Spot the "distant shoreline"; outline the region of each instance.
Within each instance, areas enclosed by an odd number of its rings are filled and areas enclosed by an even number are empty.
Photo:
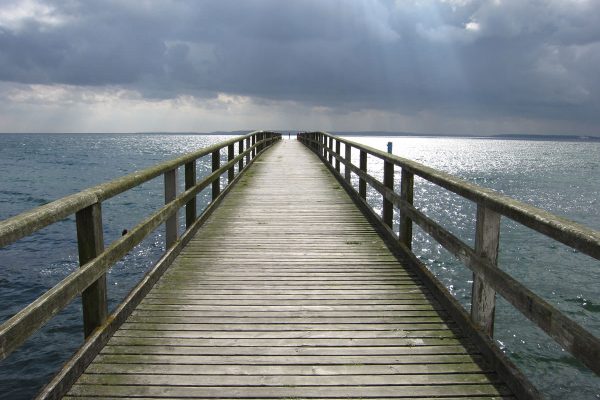
[[[356,132],[330,131],[335,135],[349,137],[404,137],[427,138],[444,138],[498,140],[519,140],[542,141],[583,142],[600,142],[600,136],[576,135],[538,134],[506,134],[484,135],[452,134],[426,134],[406,132],[392,132],[374,131]],[[55,132],[51,133],[36,132],[24,133],[0,132],[0,136],[13,135],[121,135],[180,135],[217,136],[215,135],[230,136],[243,135],[253,131],[247,130],[241,131],[230,131],[226,132],[222,131],[212,132],[119,132],[115,133],[101,132],[79,132],[59,133]],[[286,134],[294,134],[300,131],[292,130],[274,130]]]

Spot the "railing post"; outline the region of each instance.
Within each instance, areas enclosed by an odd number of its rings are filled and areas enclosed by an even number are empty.
[[[78,245],[79,261],[80,266],[82,266],[102,253],[104,249],[101,206],[101,203],[96,203],[81,210],[76,213],[76,221]],[[95,282],[82,292],[82,302],[84,333],[86,338],[98,327],[104,323],[108,315],[107,304],[107,294],[106,275],[104,274],[95,281]]]
[[[164,192],[165,204],[171,202],[176,198],[177,186],[177,168],[164,173]],[[176,212],[166,220],[165,224],[166,230],[165,239],[166,249],[170,248],[177,240],[178,235],[177,212]]]
[[[400,192],[401,199],[411,205],[413,204],[414,186],[414,174],[402,167],[401,176],[401,194]],[[402,211],[401,208],[400,213],[399,240],[409,249],[412,249],[412,220],[408,217],[407,213]]]
[[[331,137],[329,137],[328,144],[328,149],[329,153],[328,160],[330,165],[333,165],[332,161],[333,157],[332,152],[333,154],[333,138]]]
[[[359,166],[360,170],[366,174],[367,170],[367,153],[363,150],[360,151],[360,155]],[[361,198],[366,200],[366,182],[365,178],[359,177],[359,195]]]
[[[315,132],[314,137],[315,142],[313,143],[314,147],[314,151],[319,155],[321,155],[323,153],[322,144],[323,138],[323,134],[321,133],[316,133]]]
[[[244,151],[244,141],[243,139],[238,142],[238,155],[241,155]],[[239,174],[242,170],[244,166],[243,163],[243,157],[241,157],[238,162],[238,172]]]
[[[337,140],[334,142],[336,143],[335,148],[335,153],[338,157],[340,154],[340,142],[341,141]],[[338,158],[336,158],[335,164],[335,168],[337,172],[340,172],[340,162]]]
[[[257,134],[253,134],[251,138],[252,140],[251,144],[254,146],[256,145],[256,138]],[[252,158],[253,160],[256,156],[256,147],[253,147],[252,150]]]
[[[185,189],[186,191],[195,186],[196,182],[196,162],[195,160],[185,164],[184,170],[185,176]],[[185,209],[186,215],[186,228],[188,228],[195,222],[197,214],[196,205],[196,195],[190,201],[186,203]]]
[[[475,250],[478,255],[488,260],[492,265],[497,266],[497,262],[500,231],[500,220],[501,215],[487,208],[478,203],[477,210],[476,232],[475,243]],[[471,317],[476,326],[490,337],[493,337],[494,325],[495,303],[495,291],[486,283],[482,277],[474,273],[473,275]]]
[[[345,143],[345,179],[349,184],[351,181],[351,171],[350,167],[351,161],[351,146],[347,143]]]
[[[384,186],[394,192],[394,164],[388,161],[384,161],[383,182]],[[392,201],[388,200],[384,194],[383,196],[383,201],[382,218],[384,223],[391,229],[393,229],[393,205]]]
[[[251,152],[248,152],[245,157],[246,160],[245,161],[246,165],[248,165],[250,161]],[[252,138],[248,137],[246,139],[246,149],[249,149],[251,145],[251,139]]]
[[[212,152],[212,172],[213,172],[217,171],[220,167],[220,150],[219,150]],[[217,198],[220,193],[220,177],[219,175],[212,183],[212,199],[213,201]]]
[[[319,144],[321,148],[323,158],[326,159],[328,153],[327,152],[327,148],[326,144],[328,139],[324,134],[321,134],[321,139],[319,142]]]
[[[235,158],[234,153],[234,144],[229,144],[228,147],[228,162],[230,162]],[[230,184],[233,180],[235,176],[234,164],[228,170],[228,184]]]

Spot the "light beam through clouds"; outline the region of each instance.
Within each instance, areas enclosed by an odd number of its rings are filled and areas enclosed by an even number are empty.
[[[375,130],[468,134],[531,133],[600,134],[600,3],[590,0],[477,0],[319,1],[173,1],[113,2],[0,0],[0,132],[50,132],[203,131],[263,128],[278,129]]]

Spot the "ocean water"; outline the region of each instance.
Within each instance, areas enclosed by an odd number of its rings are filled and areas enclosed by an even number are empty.
[[[421,137],[351,137],[350,139],[384,150],[388,141],[393,141],[393,153],[409,158],[600,230],[600,143]],[[0,220],[61,197],[225,139],[221,136],[177,135],[0,135]],[[499,266],[596,334],[600,336],[600,263],[503,218],[499,262]],[[74,216],[0,250],[0,320],[4,321],[78,267]],[[499,300],[496,317],[495,338],[504,351],[524,370],[548,398],[600,399],[600,379],[587,370],[504,301]],[[32,397],[82,343],[81,308],[77,300],[27,341],[25,346],[0,363],[0,399],[23,399]],[[415,179],[415,205],[466,242],[473,245],[475,205],[422,179]],[[129,229],[162,204],[162,179],[158,178],[103,203],[105,245],[118,238],[123,229]],[[159,229],[115,266],[108,275],[110,309],[114,308],[160,255],[164,247],[163,231]],[[416,228],[413,249],[466,308],[470,303],[471,272]],[[368,167],[370,173],[381,178],[383,165],[369,156]],[[381,196],[369,189],[368,200],[377,209],[381,208]],[[200,209],[207,204],[211,192],[207,188],[198,198]],[[209,170],[208,160],[198,165],[198,177]]]

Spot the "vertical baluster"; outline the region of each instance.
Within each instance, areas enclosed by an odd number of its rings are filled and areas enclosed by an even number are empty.
[[[365,174],[367,171],[367,153],[361,149],[360,154],[360,162],[359,166],[360,170],[364,172]],[[366,181],[363,177],[359,177],[359,196],[364,199],[366,200]]]
[[[411,205],[413,204],[414,186],[414,174],[404,168],[401,170],[401,199]],[[410,249],[412,248],[412,221],[404,211],[400,210],[400,216],[399,239],[401,243],[402,243]]]
[[[351,171],[350,167],[351,161],[351,146],[347,143],[344,144],[345,148],[345,179],[349,184],[351,181]]]
[[[478,255],[488,260],[492,265],[497,266],[497,261],[499,244],[500,226],[501,215],[479,204],[477,208],[476,235],[475,240],[475,250]],[[495,291],[484,281],[482,277],[474,273],[473,275],[471,317],[476,326],[491,337],[493,336],[495,307]]]
[[[229,146],[228,144],[228,162],[231,162],[234,158],[234,144],[230,144]],[[234,164],[228,170],[228,184],[230,184],[233,180],[235,176]]]
[[[185,189],[186,191],[195,186],[196,182],[196,162],[195,160],[185,164],[184,172],[185,176]],[[191,200],[187,202],[185,207],[186,217],[186,228],[188,228],[195,222],[197,214],[196,203],[196,195]]]
[[[219,150],[212,152],[212,172],[217,171],[220,167],[220,150]],[[220,193],[220,177],[219,175],[212,183],[212,199],[213,201],[217,198]]]
[[[101,206],[100,202],[92,205],[81,210],[76,213],[76,223],[78,244],[79,262],[80,266],[82,266],[102,253],[104,249]],[[105,274],[100,277],[95,282],[82,292],[82,302],[84,329],[84,336],[87,338],[95,329],[103,324],[107,317],[107,297],[106,276]]]
[[[165,204],[175,200],[177,193],[177,168],[164,173],[164,190]],[[178,212],[176,212],[168,218],[165,223],[166,230],[165,239],[166,249],[170,248],[177,240],[178,235],[177,218]]]
[[[340,142],[339,140],[335,140],[335,153],[338,157],[340,154]],[[336,158],[335,164],[335,168],[337,172],[340,172],[340,162],[338,158]]]
[[[389,161],[384,161],[384,167],[383,182],[384,186],[394,192],[394,164]],[[393,230],[393,205],[392,201],[388,200],[384,194],[383,196],[383,203],[382,218],[384,223]]]

